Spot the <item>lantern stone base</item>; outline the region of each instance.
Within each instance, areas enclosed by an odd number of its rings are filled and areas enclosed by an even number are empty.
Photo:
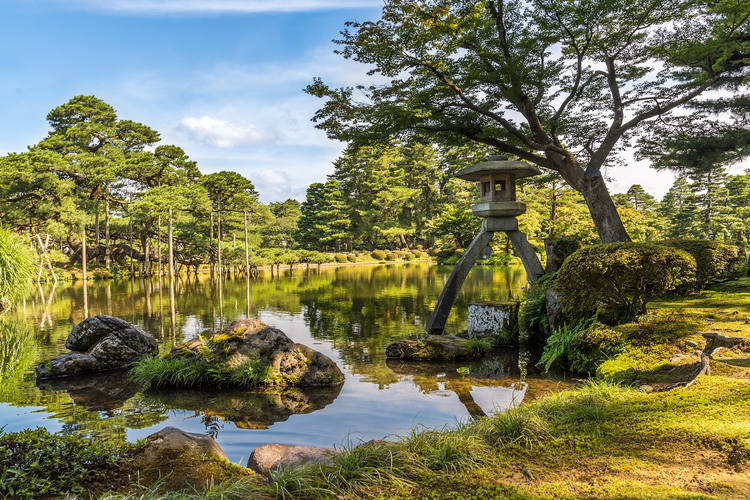
[[[468,309],[468,333],[469,337],[473,337],[492,336],[499,337],[506,343],[510,343],[514,340],[514,333],[517,324],[518,308],[519,306],[517,302],[509,302],[505,303],[470,303]]]
[[[484,201],[472,206],[473,213],[478,217],[486,218],[489,217],[515,217],[526,212],[526,205],[523,203],[515,201]]]
[[[485,231],[492,232],[501,232],[514,231],[518,230],[518,220],[514,217],[492,217],[482,220],[482,227]]]

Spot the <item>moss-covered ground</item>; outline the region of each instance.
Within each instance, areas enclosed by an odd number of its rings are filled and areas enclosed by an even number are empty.
[[[750,276],[714,286],[712,288],[690,296],[663,299],[650,303],[648,314],[637,322],[614,327],[625,339],[625,346],[618,355],[600,365],[597,374],[599,378],[628,383],[652,385],[656,388],[689,379],[697,371],[701,351],[707,342],[701,332],[715,332],[732,337],[750,337]],[[716,354],[711,363],[712,373],[737,378],[750,379],[750,363],[749,356],[735,356],[730,352]]]

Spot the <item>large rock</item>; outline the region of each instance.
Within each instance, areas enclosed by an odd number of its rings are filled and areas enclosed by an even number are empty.
[[[178,455],[189,454],[207,458],[212,458],[228,462],[228,457],[214,439],[206,435],[191,433],[169,426],[147,437],[145,447],[139,452],[134,461],[136,466],[143,467],[157,463],[168,455]]]
[[[199,357],[203,359],[209,359],[220,366],[223,372],[229,373],[236,369],[249,364],[256,364],[267,367],[270,381],[261,385],[288,386],[326,386],[337,385],[343,382],[344,376],[336,364],[327,356],[304,345],[293,342],[281,331],[254,319],[246,319],[233,322],[225,331],[206,336],[201,336],[174,348],[167,357],[174,359]]]
[[[141,358],[158,354],[158,344],[151,335],[123,320],[115,317],[101,315],[88,318],[74,327],[66,342],[66,346],[73,351],[62,355],[40,364],[36,368],[37,378],[42,379],[76,376],[118,370],[130,367]]]
[[[390,359],[398,359],[420,361],[447,360],[456,360],[477,358],[479,354],[471,349],[466,339],[459,337],[447,335],[428,335],[423,339],[403,340],[392,343],[386,347],[386,357]]]
[[[248,468],[266,476],[269,472],[289,468],[294,468],[309,464],[328,464],[332,462],[334,456],[341,452],[331,448],[325,448],[310,446],[293,446],[273,443],[260,446],[253,451],[248,461]]]

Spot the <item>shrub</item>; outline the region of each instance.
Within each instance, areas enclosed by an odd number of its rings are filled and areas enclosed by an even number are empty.
[[[344,263],[348,262],[347,256],[346,254],[338,253],[334,255],[334,258],[337,263]]]
[[[744,273],[747,262],[747,255],[744,248],[738,246],[715,241],[703,240],[670,240],[665,243],[670,246],[687,252],[693,256],[696,262],[696,282],[698,287],[702,288],[709,284],[738,278]]]
[[[385,257],[385,259],[389,261],[393,261],[398,260],[398,256],[393,252],[388,252]]]
[[[386,252],[382,250],[373,250],[370,255],[374,259],[378,261],[382,261],[386,259]]]
[[[578,250],[566,260],[557,274],[554,288],[561,293],[564,316],[570,323],[599,314],[599,319],[609,324],[632,321],[639,315],[645,314],[647,302],[656,297],[694,283],[696,268],[695,259],[685,251],[660,244],[627,242],[595,245]]]
[[[543,368],[545,372],[549,371],[553,366],[563,371],[585,375],[593,374],[601,363],[617,353],[620,349],[622,344],[622,336],[614,330],[596,322],[594,318],[580,320],[574,327],[566,324],[555,330],[547,340],[544,350],[538,365]]]
[[[477,264],[481,265],[492,266],[505,266],[509,264],[511,259],[511,255],[504,253],[500,253],[498,254],[493,254],[490,258],[486,259],[478,260]]]
[[[92,278],[95,280],[109,280],[113,278],[113,274],[105,268],[95,268],[92,272]]]
[[[136,447],[127,443],[115,444],[86,438],[75,435],[50,434],[46,429],[40,428],[33,430],[29,429],[19,432],[0,435],[0,496],[14,498],[66,497],[71,493],[86,493],[88,487],[105,484],[112,485]]]
[[[17,298],[31,282],[35,258],[29,246],[23,238],[9,231],[0,228],[0,312],[9,307],[13,300]]]
[[[348,254],[346,257],[347,261],[350,262],[357,262],[357,258],[356,254]]]
[[[539,346],[543,343],[549,328],[549,321],[547,315],[546,291],[554,284],[554,274],[545,274],[531,284],[520,302],[518,318],[519,338],[521,342]]]

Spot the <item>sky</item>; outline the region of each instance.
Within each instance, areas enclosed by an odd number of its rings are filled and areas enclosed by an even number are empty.
[[[205,174],[227,169],[239,172],[254,182],[263,202],[295,198],[303,201],[308,184],[325,180],[344,145],[329,139],[310,122],[321,101],[301,91],[316,76],[335,86],[364,83],[367,68],[333,53],[335,39],[346,21],[377,20],[382,0],[0,0],[0,154],[22,151],[45,136],[49,128],[45,116],[53,108],[80,94],[93,94],[114,106],[120,118],[141,122],[161,132],[162,144],[175,144],[183,148]],[[612,192],[623,192],[634,182],[661,198],[673,181],[673,174],[651,170],[645,162],[607,170]]]

